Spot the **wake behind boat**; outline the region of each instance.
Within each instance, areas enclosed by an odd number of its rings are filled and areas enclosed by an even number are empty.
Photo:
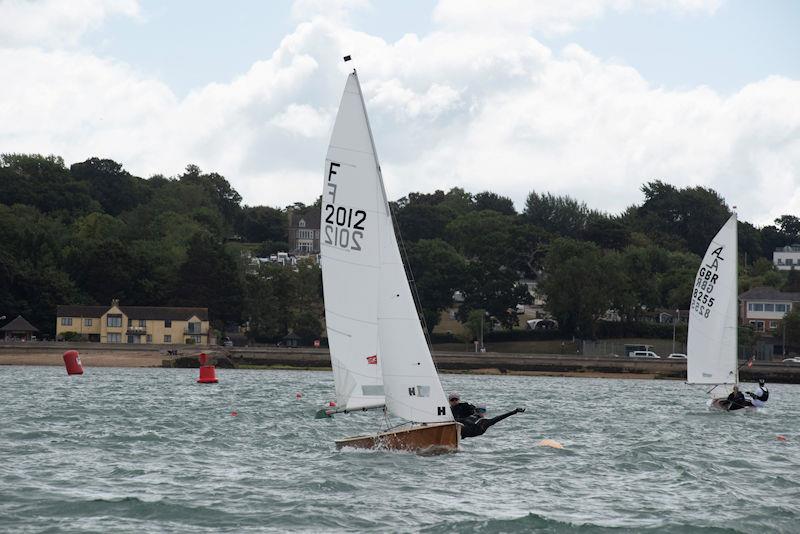
[[[337,440],[337,447],[383,448],[413,450],[458,448],[459,428],[450,410],[420,324],[400,253],[358,77],[354,70],[348,77],[334,126],[325,164],[322,204],[321,257],[326,323],[338,405],[342,412],[384,405],[387,412],[408,422],[406,426],[371,435]]]

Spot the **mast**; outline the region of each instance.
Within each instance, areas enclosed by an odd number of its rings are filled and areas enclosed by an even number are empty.
[[[734,358],[734,384],[738,384],[739,380],[739,372],[738,357],[739,347],[738,338],[739,316],[738,289],[738,221],[736,210],[736,206],[733,206],[734,236],[733,244],[734,248],[735,267],[734,272],[734,281],[732,285],[733,292],[732,296],[736,311],[734,315]]]

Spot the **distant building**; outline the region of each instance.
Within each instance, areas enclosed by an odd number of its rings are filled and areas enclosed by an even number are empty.
[[[319,254],[320,250],[320,212],[318,208],[312,207],[302,213],[289,210],[288,215],[288,237],[289,251],[291,254],[302,255]]]
[[[66,332],[73,332],[87,341],[105,343],[149,344],[182,344],[186,343],[209,344],[209,324],[207,308],[183,307],[161,307],[121,306],[115,298],[109,306],[57,305],[56,330],[57,339],[63,338]]]
[[[30,341],[35,338],[35,333],[40,331],[35,327],[20,315],[19,315],[0,329],[0,333],[2,333],[4,341]]]
[[[738,295],[741,306],[740,315],[742,325],[751,325],[756,331],[767,333],[777,332],[783,317],[795,307],[800,306],[800,293],[794,292],[783,292],[771,287],[757,287]]]
[[[790,270],[794,268],[800,270],[800,244],[793,244],[776,249],[773,254],[773,263],[778,270]]]

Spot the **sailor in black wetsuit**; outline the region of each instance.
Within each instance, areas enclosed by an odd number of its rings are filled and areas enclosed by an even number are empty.
[[[751,392],[746,392],[751,398],[751,402],[753,406],[757,407],[761,407],[765,406],[767,401],[769,397],[769,392],[765,384],[765,379],[763,378],[758,379],[759,387],[755,393]]]
[[[740,392],[738,386],[734,385],[733,390],[727,398],[726,410],[731,411],[740,409],[754,405],[751,402],[745,398],[744,394]]]
[[[511,411],[493,418],[488,419],[484,418],[482,413],[473,405],[465,402],[460,402],[460,396],[454,392],[449,394],[448,398],[453,416],[455,420],[463,425],[461,429],[461,437],[463,438],[479,436],[485,433],[487,429],[503,419],[515,414],[524,412],[525,408],[517,408]]]

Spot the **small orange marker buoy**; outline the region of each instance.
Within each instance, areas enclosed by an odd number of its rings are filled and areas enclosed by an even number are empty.
[[[329,407],[335,407],[337,406],[335,401],[331,401],[328,403]]]
[[[537,443],[537,446],[545,446],[558,449],[563,449],[563,445],[560,443],[554,440],[550,439],[543,439]]]
[[[231,414],[231,416],[235,416],[234,417],[238,415],[238,412],[236,411],[232,411]]]
[[[781,435],[778,435],[777,438],[778,441],[788,441],[788,440],[785,436]]]
[[[295,396],[296,398],[297,399],[303,398],[301,397],[303,396],[301,392],[296,392]]]
[[[70,350],[63,353],[63,358],[68,375],[82,375],[84,371],[83,370],[78,351],[74,350]]]

